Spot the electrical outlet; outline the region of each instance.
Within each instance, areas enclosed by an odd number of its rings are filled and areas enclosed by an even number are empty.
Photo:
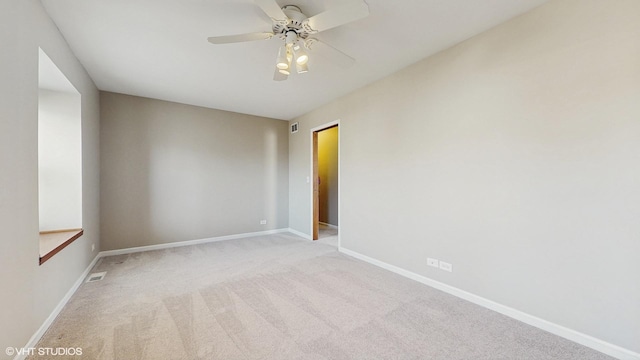
[[[91,250],[92,252],[95,251],[95,244],[92,244]]]
[[[437,259],[429,258],[427,260],[427,265],[433,267],[438,268],[439,266],[439,261]]]
[[[440,261],[439,265],[440,269],[445,271],[452,272],[452,264],[446,262]]]
[[[262,225],[266,225],[267,224],[267,220],[261,220],[260,223]]]

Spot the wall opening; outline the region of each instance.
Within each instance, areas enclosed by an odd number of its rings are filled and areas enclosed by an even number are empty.
[[[39,54],[38,123],[38,175],[40,250],[40,260],[41,264],[81,235],[82,231],[82,147],[81,124],[81,95],[41,48]]]
[[[340,160],[339,151],[339,120],[311,130],[311,171],[312,187],[311,226],[312,230],[311,239],[329,238],[334,239],[327,242],[340,247],[340,237],[338,229],[340,216],[339,175]]]
[[[319,189],[318,193],[319,201],[319,222],[324,225],[330,225],[338,228],[338,144],[338,127],[336,126],[318,132],[318,167]]]

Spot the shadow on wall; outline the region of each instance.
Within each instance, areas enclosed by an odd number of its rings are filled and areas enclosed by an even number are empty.
[[[264,220],[269,219],[275,219],[276,223],[278,222],[278,170],[279,166],[278,161],[278,135],[274,129],[268,129],[264,134],[264,180],[263,201],[264,205],[263,212],[265,216]]]

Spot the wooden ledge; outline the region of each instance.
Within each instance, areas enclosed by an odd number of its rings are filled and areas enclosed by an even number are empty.
[[[40,232],[40,251],[39,264],[41,265],[45,262],[81,236],[83,235],[83,229],[68,229],[64,230],[57,230]]]

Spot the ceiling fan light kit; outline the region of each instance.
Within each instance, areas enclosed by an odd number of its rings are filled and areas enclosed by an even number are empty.
[[[296,72],[300,74],[308,72],[309,50],[327,58],[344,67],[352,65],[356,60],[316,38],[309,36],[368,16],[369,12],[368,5],[362,0],[354,0],[335,9],[331,9],[311,17],[306,16],[299,7],[292,5],[279,6],[275,0],[254,0],[257,5],[270,17],[273,23],[272,32],[263,32],[214,37],[209,37],[208,41],[213,44],[224,44],[260,40],[267,40],[277,37],[285,43],[279,49],[274,76],[274,80],[279,81],[286,80],[291,71],[292,61],[296,66]]]
[[[307,73],[308,71],[308,67],[306,63],[302,64],[300,64],[296,63],[296,65],[297,73],[300,74]]]
[[[294,52],[296,60],[296,64],[299,65],[306,65],[309,59],[307,52],[304,49],[304,47],[298,45],[293,47]]]
[[[288,50],[287,48],[284,44],[279,50],[276,65],[278,69],[283,70],[287,69],[289,68],[289,64],[288,55],[287,57]]]

